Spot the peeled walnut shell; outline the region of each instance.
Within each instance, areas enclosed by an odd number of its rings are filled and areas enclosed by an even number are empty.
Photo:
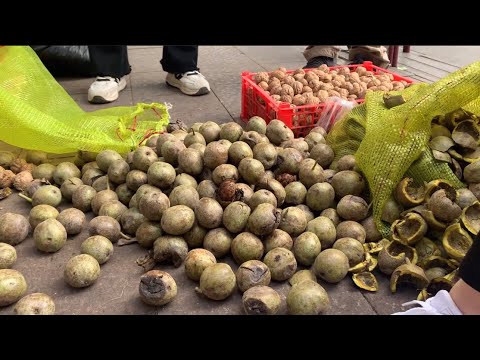
[[[427,203],[433,193],[439,190],[444,189],[448,189],[448,191],[453,190],[455,191],[454,187],[451,185],[449,181],[443,179],[439,179],[431,181],[425,185],[425,200]]]
[[[406,283],[414,286],[418,289],[425,288],[429,282],[422,268],[413,264],[407,259],[407,263],[402,265],[395,269],[391,277],[390,282],[390,289],[392,293],[396,292],[398,284]]]
[[[415,248],[417,252],[420,261],[431,256],[437,256],[441,255],[441,251],[438,247],[433,241],[426,237],[425,237],[415,244]]]
[[[453,159],[451,159],[451,163],[449,165],[450,168],[455,175],[459,180],[462,180],[463,174],[463,170],[457,160]]]
[[[410,212],[403,216],[403,218],[397,220],[392,224],[391,229],[392,235],[392,239],[399,241],[407,245],[412,245],[414,244],[424,237],[428,229],[427,224],[423,218],[418,213]]]
[[[480,134],[479,129],[476,123],[472,120],[466,120],[459,122],[457,126],[453,129],[452,134],[452,138],[455,143],[463,147],[463,148],[467,148],[473,150],[477,148],[478,143],[480,139]]]
[[[423,259],[418,265],[424,269],[425,270],[427,270],[433,268],[443,268],[447,270],[448,271],[452,271],[459,265],[451,261],[454,259],[447,259],[441,256],[439,256],[433,255],[435,256],[430,256]]]
[[[365,251],[371,254],[378,254],[383,248],[384,247],[391,243],[390,242],[388,239],[381,239],[380,241],[376,242],[370,242],[363,244]]]
[[[434,192],[428,201],[427,204],[428,209],[431,210],[436,219],[446,222],[450,222],[456,219],[461,215],[462,211],[460,207],[456,202],[456,191],[453,189],[442,189]]]
[[[445,250],[450,257],[456,260],[460,261],[462,260],[473,243],[473,240],[467,231],[463,229],[459,223],[456,223],[451,225],[446,229],[442,239],[442,244]]]
[[[402,243],[395,240],[383,248],[380,252],[378,256],[378,264],[380,271],[387,275],[389,275],[399,266],[405,263],[407,258],[414,264],[418,261],[418,256],[415,249]]]
[[[358,273],[367,271],[371,272],[376,268],[378,264],[378,260],[372,256],[371,257],[370,253],[366,252],[365,255],[365,260],[361,262],[350,268],[349,269],[348,271],[355,274]]]
[[[375,277],[371,272],[367,271],[365,272],[357,273],[352,276],[352,279],[355,285],[360,288],[367,291],[376,292],[378,289],[378,283]]]
[[[447,225],[446,223],[442,222],[435,218],[432,211],[428,210],[426,206],[427,205],[421,205],[410,209],[406,211],[410,211],[418,213],[419,213],[427,223],[429,229],[435,231],[442,231],[446,229]]]
[[[440,136],[445,136],[451,138],[451,134],[450,130],[446,127],[438,124],[432,124],[431,129],[431,137],[434,138]]]
[[[455,145],[454,141],[449,137],[445,136],[438,136],[429,141],[429,145],[432,150],[440,151],[441,152],[445,152],[447,151]]]
[[[476,201],[471,205],[464,208],[461,216],[461,220],[463,224],[468,231],[474,235],[477,235],[480,230],[480,202]]]
[[[404,178],[398,184],[394,194],[396,200],[402,205],[406,207],[410,207],[420,205],[424,201],[425,195],[425,189],[423,186],[417,187],[413,187],[413,178]]]

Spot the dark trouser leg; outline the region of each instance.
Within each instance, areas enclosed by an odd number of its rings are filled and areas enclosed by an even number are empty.
[[[120,78],[130,73],[131,69],[128,60],[127,46],[89,46],[90,59],[97,76],[110,76],[116,78]]]
[[[198,46],[163,46],[163,57],[161,61],[162,66],[164,71],[175,74],[186,73],[184,72],[198,70],[197,64],[198,56]]]
[[[476,290],[480,292],[480,234],[475,239],[473,244],[460,264],[458,276],[466,283],[470,286]]]

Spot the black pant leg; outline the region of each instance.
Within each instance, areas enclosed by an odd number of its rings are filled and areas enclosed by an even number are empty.
[[[480,235],[477,235],[472,246],[469,250],[464,258],[460,264],[458,276],[465,282],[473,288],[478,291],[480,291]]]
[[[97,76],[109,76],[119,78],[130,73],[131,69],[128,60],[127,46],[89,46],[89,53],[92,64]]]
[[[184,73],[190,71],[198,70],[197,64],[198,56],[198,46],[163,46],[163,57],[161,61],[162,66],[164,71],[175,74],[180,73]]]

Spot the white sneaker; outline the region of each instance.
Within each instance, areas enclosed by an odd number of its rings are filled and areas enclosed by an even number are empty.
[[[202,74],[197,71],[191,71],[181,74],[176,74],[168,73],[166,79],[166,83],[171,86],[180,89],[184,94],[194,96],[204,95],[210,93],[210,86],[207,80]]]
[[[394,313],[393,315],[463,315],[453,301],[449,293],[445,290],[440,290],[433,298],[429,298],[424,302],[415,300],[401,305],[406,306],[416,304],[420,305],[420,307],[416,307],[403,312]]]
[[[88,100],[90,103],[99,104],[109,103],[117,100],[119,96],[119,92],[123,90],[126,86],[126,81],[125,77],[120,78],[115,78],[107,76],[98,76],[95,82],[92,83],[88,91]]]

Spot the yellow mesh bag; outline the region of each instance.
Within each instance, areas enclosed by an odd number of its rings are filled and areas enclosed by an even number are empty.
[[[2,46],[0,50],[0,140],[12,145],[31,150],[39,150],[56,154],[71,153],[80,150],[98,152],[107,148],[121,153],[125,153],[136,147],[150,134],[162,131],[169,121],[168,109],[166,105],[157,103],[147,104],[140,103],[131,107],[116,107],[90,112],[83,111],[51,75],[31,48],[19,46]]]
[[[413,85],[402,92],[406,103],[388,110],[384,105],[382,92],[368,92],[365,103],[355,108],[342,119],[337,122],[327,137],[328,142],[335,152],[335,161],[346,154],[355,154],[358,165],[368,181],[373,207],[374,220],[380,232],[385,236],[389,236],[389,229],[380,219],[383,207],[397,184],[405,174],[413,178],[415,182],[422,183],[441,178],[448,180],[458,188],[463,186],[446,164],[435,161],[431,152],[427,145],[430,136],[432,119],[438,115],[443,115],[459,108],[463,108],[474,113],[480,113],[480,61],[451,74],[445,78],[431,85],[421,84]]]

